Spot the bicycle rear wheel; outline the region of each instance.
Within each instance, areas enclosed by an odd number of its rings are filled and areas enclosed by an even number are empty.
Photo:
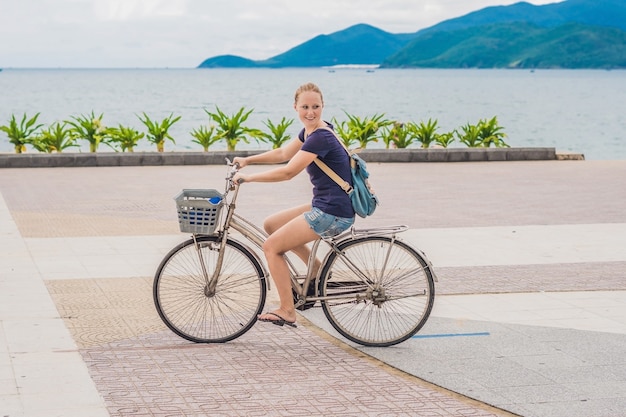
[[[215,293],[210,293],[204,275],[200,259],[203,259],[208,276],[212,276],[218,259],[220,244],[216,236],[198,236],[196,245],[192,239],[187,240],[170,251],[163,260],[157,270],[153,284],[153,297],[158,314],[166,325],[175,333],[181,337],[197,343],[216,343],[230,341],[242,335],[252,327],[263,308],[266,297],[266,283],[261,266],[254,255],[240,243],[229,239],[225,245],[223,262]]]
[[[386,347],[405,341],[419,331],[429,317],[433,305],[435,292],[433,274],[427,261],[416,251],[407,244],[385,236],[376,236],[355,239],[339,244],[339,256],[336,251],[330,255],[322,270],[320,287],[323,296],[334,298],[322,301],[323,310],[328,320],[339,333],[351,341],[367,346]]]

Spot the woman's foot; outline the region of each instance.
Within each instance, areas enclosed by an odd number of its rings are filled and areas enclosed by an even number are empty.
[[[291,315],[279,309],[272,312],[267,312],[263,314],[258,316],[258,320],[264,322],[269,322],[281,326],[286,325],[292,327],[297,327],[296,322],[295,313],[294,311]]]

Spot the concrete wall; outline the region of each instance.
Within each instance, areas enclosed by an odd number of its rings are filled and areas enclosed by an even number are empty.
[[[260,153],[260,151],[213,151],[209,152],[166,152],[162,153],[154,152],[119,153],[112,152],[47,154],[43,153],[7,154],[0,154],[0,168],[67,167],[126,166],[190,165],[201,165],[224,164],[225,158],[231,159],[237,156],[244,156]],[[554,148],[452,148],[448,149],[437,148],[433,149],[366,149],[359,153],[367,162],[382,162],[386,163],[401,162],[458,162],[552,160],[560,159]]]

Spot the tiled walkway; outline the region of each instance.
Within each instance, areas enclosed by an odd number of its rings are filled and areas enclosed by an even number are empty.
[[[406,223],[413,227],[403,238],[427,251],[439,274],[438,295],[432,317],[417,338],[391,349],[366,349],[334,339],[318,309],[306,311],[297,330],[259,324],[239,339],[222,345],[195,345],[176,337],[161,324],[152,304],[151,277],[164,253],[186,237],[178,233],[172,196],[181,188],[205,188],[223,177],[223,167],[147,167],[1,170],[0,184],[0,415],[14,417],[65,416],[252,416],[256,415],[401,416],[507,416],[508,411],[526,416],[626,416],[626,276],[626,162],[551,162],[444,164],[374,164],[371,169],[384,204],[367,225]],[[307,178],[279,185],[252,184],[240,202],[242,213],[257,221],[276,209],[308,199]],[[444,337],[466,333],[477,337]],[[409,188],[397,178],[409,178]]]

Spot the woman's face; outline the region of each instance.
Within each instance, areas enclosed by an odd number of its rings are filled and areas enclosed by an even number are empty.
[[[298,100],[295,104],[295,108],[301,121],[308,130],[317,128],[321,123],[323,104],[320,94],[312,91],[305,91],[298,96]]]

